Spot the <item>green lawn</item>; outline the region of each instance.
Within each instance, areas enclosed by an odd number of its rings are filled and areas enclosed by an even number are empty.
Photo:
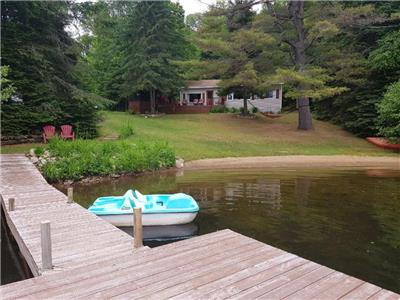
[[[1,146],[1,153],[3,154],[22,153],[28,153],[31,148],[34,148],[39,146],[43,144],[37,143],[27,143],[25,144],[9,145],[5,146]]]
[[[117,136],[120,128],[129,123],[134,129],[135,135],[128,139],[165,140],[175,149],[177,154],[187,160],[216,157],[241,156],[293,155],[297,154],[316,155],[344,154],[353,155],[393,155],[393,152],[382,150],[362,139],[358,138],[334,125],[326,122],[314,121],[315,130],[309,131],[297,131],[297,113],[284,114],[280,119],[270,119],[260,115],[257,119],[243,119],[231,114],[203,114],[181,115],[169,115],[153,118],[146,118],[118,112],[106,112],[100,130],[101,135],[106,137]]]
[[[167,115],[153,118],[140,116],[119,112],[104,112],[103,121],[100,125],[100,138],[110,138],[117,137],[122,127],[129,124],[133,127],[135,134],[127,139],[150,141],[157,140],[167,141],[176,151],[177,155],[187,160],[216,157],[241,156],[294,155],[298,154],[313,155],[338,155],[342,154],[353,155],[397,155],[390,151],[380,149],[361,138],[356,137],[334,125],[326,122],[314,121],[315,130],[309,131],[300,131],[296,129],[297,123],[297,113],[284,114],[281,118],[271,119],[261,116],[256,119],[243,119],[231,114],[203,114],[181,115]],[[33,144],[3,147],[2,153],[26,152],[31,148]]]

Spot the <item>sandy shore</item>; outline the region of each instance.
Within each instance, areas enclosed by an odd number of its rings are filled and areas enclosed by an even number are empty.
[[[249,157],[233,157],[209,159],[204,159],[185,162],[184,167],[186,169],[201,169],[246,168],[286,167],[322,168],[327,167],[374,167],[400,170],[400,156],[390,157],[357,156],[340,155],[330,156],[317,156],[296,155],[292,156],[271,156]]]

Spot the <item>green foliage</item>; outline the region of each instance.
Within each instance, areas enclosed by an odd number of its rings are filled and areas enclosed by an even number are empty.
[[[237,113],[238,111],[238,109],[234,107],[233,106],[230,110],[231,113]]]
[[[44,154],[44,148],[42,147],[36,147],[38,148],[34,148],[34,152],[36,156],[40,156]]]
[[[222,113],[226,112],[226,111],[225,107],[221,106],[214,106],[210,109],[210,113]]]
[[[397,31],[390,32],[383,37],[383,38],[378,41],[378,47],[370,53],[369,57],[371,65],[375,68],[379,70],[388,70],[386,71],[394,70],[400,71],[400,30]]]
[[[12,83],[8,78],[9,68],[9,66],[0,66],[0,79],[1,95],[0,100],[1,102],[9,100],[14,93],[15,93],[16,89]]]
[[[172,62],[175,60],[180,60],[185,56],[186,44],[184,33],[185,28],[184,21],[184,12],[180,6],[169,1],[142,1],[136,3],[128,12],[126,20],[126,27],[123,33],[123,37],[125,43],[124,56],[122,67],[122,74],[123,82],[121,86],[121,94],[125,97],[132,97],[138,92],[156,90],[165,95],[175,95],[180,87],[184,85],[180,70],[177,65]]]
[[[242,115],[246,115],[250,113],[249,112],[247,109],[246,111],[244,107],[240,107],[240,109],[239,110]]]
[[[336,24],[340,31],[339,35],[328,39],[314,48],[315,63],[327,70],[337,86],[346,86],[348,90],[338,95],[333,96],[314,103],[313,107],[317,117],[323,120],[330,120],[346,129],[360,136],[372,136],[378,133],[376,123],[378,114],[377,105],[382,99],[386,86],[398,79],[398,69],[395,68],[398,44],[396,39],[398,28],[390,24],[398,24],[399,18],[396,14],[395,6],[393,6],[389,13],[382,14],[379,5],[375,2],[354,2],[338,3],[326,7],[327,19]],[[397,6],[397,15],[399,10]]]
[[[72,142],[53,139],[46,148],[50,151],[51,158],[40,168],[46,179],[52,182],[63,180],[77,180],[87,176],[120,174],[125,173],[134,173],[146,171],[156,170],[161,168],[174,166],[175,162],[175,155],[173,150],[165,143],[153,143],[118,141],[109,142],[90,140],[77,140]]]
[[[17,2],[8,1],[2,2],[1,19],[1,34],[2,64],[10,66],[11,71],[8,75],[15,88],[15,100],[2,102],[1,113],[2,124],[1,131],[3,135],[17,135],[31,133],[35,131],[39,132],[44,124],[52,124],[56,126],[67,123],[83,132],[82,136],[91,137],[96,135],[96,124],[97,120],[96,109],[105,103],[102,98],[94,96],[77,88],[74,76],[72,71],[78,56],[75,42],[64,29],[70,23],[69,8],[69,2],[35,2],[23,1]]]
[[[242,71],[236,74],[233,78],[224,80],[221,82],[219,92],[221,94],[227,94],[231,92],[240,92],[248,96],[249,94],[257,92],[260,84],[260,80],[254,67],[253,63],[249,62],[244,66]]]
[[[378,113],[379,111],[378,122],[379,134],[387,138],[393,142],[398,143],[400,142],[400,81],[397,81],[390,86],[384,96],[383,100],[378,106]]]
[[[331,87],[327,85],[328,82],[333,80],[333,78],[327,74],[326,70],[318,67],[310,67],[302,71],[298,71],[293,69],[284,69],[278,68],[273,76],[269,77],[265,82],[266,88],[272,83],[284,82],[287,89],[285,96],[294,99],[305,97],[308,97],[314,100],[318,100],[340,94],[348,90],[348,88],[342,87]]]
[[[254,106],[253,108],[252,106],[252,113],[254,114],[258,112],[258,108]]]
[[[134,135],[134,130],[132,124],[128,123],[127,123],[122,126],[121,127],[119,131],[119,138],[121,139],[125,139]]]

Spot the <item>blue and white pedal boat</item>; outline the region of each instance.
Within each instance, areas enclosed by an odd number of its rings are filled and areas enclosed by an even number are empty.
[[[94,203],[90,206],[88,210],[93,213],[116,226],[133,226],[134,219],[132,210],[136,207],[142,207],[142,226],[187,224],[193,221],[197,215],[199,207],[196,201],[189,195],[183,193],[171,194],[165,194],[143,195],[138,191],[129,190],[122,196],[110,196],[97,198]]]

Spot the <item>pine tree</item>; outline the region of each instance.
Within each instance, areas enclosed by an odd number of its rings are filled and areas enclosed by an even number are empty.
[[[183,9],[177,4],[172,3],[169,1],[144,1],[142,2],[137,2],[127,14],[126,28],[123,34],[126,44],[122,69],[122,75],[123,83],[121,86],[121,96],[128,98],[139,92],[148,92],[150,95],[151,113],[156,113],[156,102],[155,95],[157,91],[165,95],[174,95],[178,89],[184,85],[178,65],[173,62],[184,58],[187,43],[185,39],[184,30],[185,30]]]
[[[16,101],[10,100],[2,104],[1,110],[3,135],[18,135],[40,130],[44,124],[49,123],[57,126],[63,123],[69,123],[74,125],[81,136],[93,136],[96,132],[96,124],[97,118],[95,106],[98,99],[87,93],[78,89],[75,85],[75,80],[72,75],[72,69],[76,62],[77,56],[74,50],[74,41],[65,30],[66,25],[69,24],[68,3],[64,2],[22,2],[6,1],[1,3],[1,32],[2,64],[10,66],[9,78],[15,87],[15,97]]]

